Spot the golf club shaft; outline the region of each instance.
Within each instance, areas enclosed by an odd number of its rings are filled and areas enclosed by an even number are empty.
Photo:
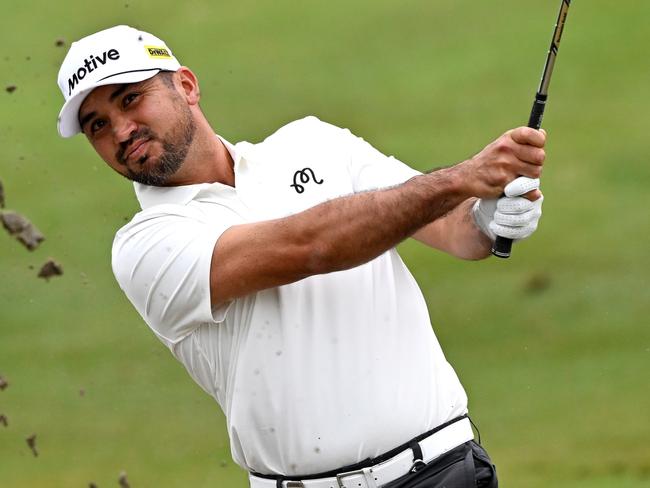
[[[541,81],[535,97],[529,119],[528,127],[540,130],[548,96],[548,90],[555,63],[571,0],[562,0],[561,6],[550,47],[547,56]],[[511,256],[512,239],[497,236],[492,249],[492,254],[501,258],[507,258]]]

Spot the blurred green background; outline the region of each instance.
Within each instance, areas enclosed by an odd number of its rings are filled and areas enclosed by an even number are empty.
[[[144,324],[115,284],[109,265],[113,233],[138,209],[131,185],[107,168],[82,137],[59,139],[54,123],[63,99],[56,85],[57,71],[71,41],[111,25],[126,23],[162,36],[182,62],[194,69],[202,83],[203,109],[217,131],[231,141],[258,141],[286,122],[310,114],[353,131],[387,153],[423,170],[468,158],[503,131],[526,122],[557,12],[558,1],[380,0],[347,1],[233,0],[58,2],[3,2],[0,24],[0,180],[4,184],[8,208],[26,214],[48,238],[33,254],[0,231],[0,375],[10,383],[0,394],[0,411],[9,422],[0,426],[0,487],[115,487],[123,470],[132,487],[247,487],[246,474],[231,461],[223,416],[217,404],[198,388]],[[510,261],[460,262],[408,241],[400,251],[424,290],[439,339],[469,393],[471,411],[505,487],[650,487],[650,303],[648,122],[650,74],[648,55],[650,1],[573,1],[554,77],[544,125],[549,134],[543,188],[546,197],[543,220],[535,237],[517,245]],[[62,263],[65,274],[46,282],[35,275],[48,256]],[[39,456],[35,458],[24,440],[34,433]]]

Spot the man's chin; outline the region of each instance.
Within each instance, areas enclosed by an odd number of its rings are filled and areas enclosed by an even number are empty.
[[[151,174],[138,174],[130,173],[125,176],[130,180],[144,185],[153,186],[168,186],[169,177],[163,175]]]
[[[135,172],[129,169],[126,175],[123,175],[131,180],[145,185],[154,186],[165,186],[170,176],[155,172],[147,171]]]
[[[131,180],[145,185],[154,186],[169,186],[169,181],[181,166],[172,165],[167,161],[160,162],[155,158],[144,156],[145,160],[137,163],[137,167],[139,167],[141,171],[135,171],[131,168],[127,168],[127,172],[124,176]]]

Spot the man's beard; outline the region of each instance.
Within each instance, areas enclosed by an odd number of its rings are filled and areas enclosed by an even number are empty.
[[[163,152],[156,165],[147,171],[135,172],[127,166],[127,172],[124,176],[133,181],[152,186],[165,186],[171,176],[175,174],[183,164],[187,155],[196,131],[196,125],[187,106],[179,104],[182,112],[179,122],[173,130],[163,138],[160,137],[150,129],[145,127],[134,133],[118,154],[118,160],[124,163],[124,149],[128,149],[134,142],[141,139],[148,140],[156,140],[162,142]],[[148,156],[144,156],[138,163],[144,165]]]

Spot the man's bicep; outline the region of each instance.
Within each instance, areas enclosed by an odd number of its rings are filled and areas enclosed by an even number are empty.
[[[213,308],[219,307],[231,300],[262,290],[294,282],[317,273],[319,258],[319,252],[308,235],[291,231],[291,225],[285,218],[267,221],[238,225],[228,228],[219,238],[214,247],[210,269],[210,284],[212,304]]]

